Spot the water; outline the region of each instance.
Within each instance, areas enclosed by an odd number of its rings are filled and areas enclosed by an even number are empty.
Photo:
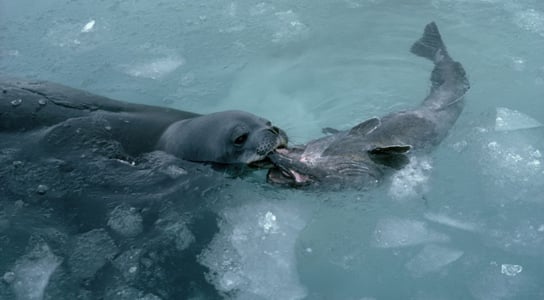
[[[136,172],[127,164],[80,159],[77,176],[62,173],[72,166],[63,160],[32,161],[17,154],[22,142],[3,139],[0,150],[0,197],[0,299],[91,299],[101,292],[106,299],[210,299],[217,298],[240,299],[544,299],[544,220],[542,216],[544,183],[544,65],[544,3],[538,0],[454,0],[234,1],[138,1],[1,0],[0,5],[0,73],[53,81],[119,99],[205,113],[226,109],[243,109],[266,117],[286,130],[295,144],[320,136],[322,127],[348,128],[367,118],[416,105],[426,95],[431,65],[407,51],[429,21],[436,21],[452,56],[464,65],[472,85],[463,114],[449,136],[433,154],[414,163],[374,191],[310,192],[277,189],[266,185],[262,172],[244,180],[227,178],[212,171],[185,164],[158,153],[150,154]],[[186,185],[188,174],[197,178],[216,178]]]

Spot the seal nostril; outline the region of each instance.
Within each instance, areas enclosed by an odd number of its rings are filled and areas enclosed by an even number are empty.
[[[278,135],[280,131],[278,127],[274,126],[273,126],[268,130],[271,132],[275,134],[276,135]]]

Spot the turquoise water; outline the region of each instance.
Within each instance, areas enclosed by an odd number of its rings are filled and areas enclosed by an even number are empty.
[[[269,188],[260,172],[246,181],[234,180],[215,197],[215,210],[221,217],[218,234],[199,256],[198,262],[210,269],[206,279],[227,298],[242,299],[544,299],[544,157],[544,127],[527,126],[527,118],[544,123],[544,3],[537,0],[419,0],[415,1],[371,0],[317,1],[137,1],[0,0],[0,73],[54,81],[118,99],[206,113],[235,107],[266,117],[287,131],[293,143],[302,143],[321,135],[321,127],[348,128],[367,118],[417,105],[427,93],[431,64],[407,51],[429,21],[436,21],[451,55],[464,65],[472,85],[463,114],[449,136],[431,156],[420,158],[374,191],[312,192]],[[19,299],[53,299],[51,288],[34,298],[19,293]],[[10,257],[13,266],[20,266],[20,256]],[[49,259],[50,266],[60,263]]]

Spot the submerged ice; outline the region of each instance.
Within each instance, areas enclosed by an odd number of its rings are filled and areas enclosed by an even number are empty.
[[[413,275],[417,277],[441,270],[443,268],[459,259],[463,255],[463,251],[438,245],[430,244],[425,246],[417,255],[405,264],[405,266]]]
[[[8,277],[13,277],[6,281],[10,283],[15,293],[17,300],[43,300],[44,292],[52,275],[62,262],[62,258],[59,257],[52,253],[48,245],[46,244],[37,244],[35,248],[16,262],[12,272],[12,274],[4,275],[4,281]]]
[[[210,269],[209,278],[216,288],[227,295],[233,295],[233,299],[303,299],[306,295],[306,289],[300,284],[297,272],[295,256],[295,244],[299,234],[306,222],[301,217],[296,206],[289,204],[270,204],[262,203],[246,204],[240,207],[229,208],[224,211],[220,231],[200,258],[201,263]]]
[[[446,235],[432,229],[424,222],[418,220],[414,220],[395,217],[389,217],[379,221],[374,230],[373,245],[380,248],[392,248],[407,247],[422,244],[441,242],[447,242],[451,239]]]
[[[496,116],[495,131],[508,131],[524,129],[528,129],[537,127],[541,127],[544,125],[542,123],[527,115],[518,111],[510,109],[503,107],[498,107],[496,110]]]

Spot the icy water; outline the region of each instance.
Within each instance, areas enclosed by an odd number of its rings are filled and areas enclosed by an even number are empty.
[[[409,53],[409,47],[420,35],[426,22],[436,21],[451,55],[464,65],[472,85],[463,114],[448,137],[432,155],[416,160],[377,189],[366,191],[296,191],[267,186],[262,172],[245,179],[231,179],[212,172],[221,187],[203,185],[200,190],[160,184],[161,193],[151,189],[164,181],[157,174],[120,167],[120,174],[107,174],[115,184],[85,185],[72,177],[42,185],[52,177],[45,167],[11,159],[12,148],[0,149],[0,161],[3,171],[21,166],[33,175],[22,181],[0,177],[11,192],[0,196],[0,299],[208,299],[450,299],[544,299],[544,103],[544,2],[537,0],[455,0],[221,1],[138,1],[0,0],[0,73],[57,82],[118,99],[205,113],[226,109],[242,109],[266,117],[286,130],[295,144],[321,136],[321,127],[348,128],[367,118],[417,105],[427,93],[431,64]],[[85,214],[60,216],[36,200],[36,192],[49,195],[59,182],[87,193],[78,197],[112,200],[100,210],[87,203]],[[169,158],[157,154],[144,160],[154,169],[160,169],[174,179],[185,171]],[[212,217],[201,216],[204,209],[182,204],[186,198],[204,202]],[[88,174],[109,168],[108,162],[88,166]],[[136,191],[128,196],[116,191],[129,188]],[[154,201],[154,208],[146,208],[145,200]],[[200,220],[209,226],[188,226]],[[119,188],[109,196],[109,188]]]

